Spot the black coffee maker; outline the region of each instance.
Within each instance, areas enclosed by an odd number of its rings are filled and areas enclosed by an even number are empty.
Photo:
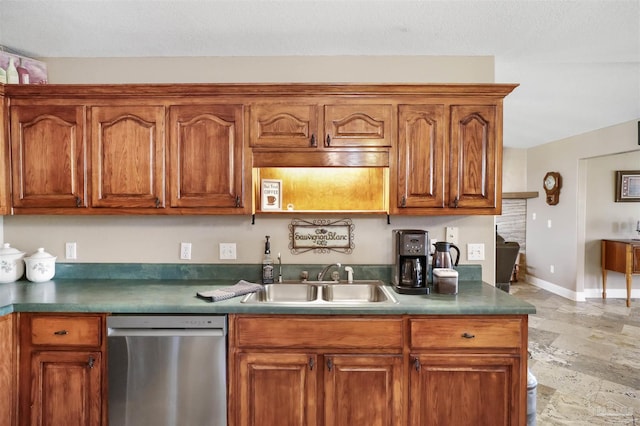
[[[411,229],[409,230],[394,230],[393,234],[394,254],[393,252],[394,268],[393,288],[396,292],[406,294],[425,294],[429,292],[427,284],[429,245],[428,231],[422,230]]]

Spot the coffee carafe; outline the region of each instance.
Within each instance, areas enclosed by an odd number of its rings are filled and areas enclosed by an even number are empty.
[[[452,269],[455,265],[457,267],[460,256],[460,251],[458,247],[451,243],[442,241],[434,243],[435,251],[432,256],[432,268],[445,268]],[[457,252],[456,258],[454,263],[449,249],[453,249]]]
[[[394,274],[393,283],[395,291],[406,293],[426,293],[427,287],[428,247],[428,232],[423,230],[394,230],[393,240],[394,246]]]

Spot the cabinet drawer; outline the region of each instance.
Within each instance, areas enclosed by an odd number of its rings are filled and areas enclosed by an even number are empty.
[[[75,346],[92,347],[101,346],[102,317],[98,316],[83,316],[79,317],[59,316],[48,316],[33,316],[31,320],[31,344],[37,345]]]
[[[448,348],[518,348],[522,346],[522,320],[517,318],[486,319],[482,318],[467,318],[461,319],[436,318],[432,319],[415,319],[410,321],[410,343],[412,349],[427,348],[431,349]]]
[[[322,318],[278,317],[238,317],[236,323],[237,347],[266,348],[306,348],[310,349],[327,348],[344,348],[400,349],[403,343],[402,334],[402,320],[398,318],[364,318],[340,319],[333,317]]]

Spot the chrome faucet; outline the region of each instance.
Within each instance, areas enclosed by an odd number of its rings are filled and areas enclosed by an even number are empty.
[[[317,277],[318,281],[322,281],[324,280],[324,276],[328,271],[331,267],[335,266],[340,269],[341,265],[340,263],[334,263],[326,266],[318,273]]]

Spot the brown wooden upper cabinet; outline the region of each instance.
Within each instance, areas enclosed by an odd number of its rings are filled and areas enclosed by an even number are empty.
[[[169,146],[170,206],[186,208],[203,207],[241,208],[244,204],[243,195],[243,105],[182,105],[170,107],[170,141]]]
[[[147,208],[164,208],[164,160],[165,152],[164,129],[164,106],[98,106],[91,108],[92,196],[92,207]]]
[[[84,127],[85,119],[85,107],[78,105],[38,105],[36,106],[13,106],[10,110],[11,129],[10,133],[12,164],[12,204],[18,213],[23,209],[58,208],[83,208],[87,206],[85,178],[86,168],[86,148]]]
[[[399,130],[398,145],[396,193],[389,210],[393,214],[501,214],[501,169],[502,165],[501,104],[477,105],[444,104],[399,105]]]
[[[388,148],[392,146],[392,132],[393,106],[389,104],[295,104],[275,102],[274,103],[256,104],[251,106],[250,146],[260,148],[307,148],[384,147]]]

